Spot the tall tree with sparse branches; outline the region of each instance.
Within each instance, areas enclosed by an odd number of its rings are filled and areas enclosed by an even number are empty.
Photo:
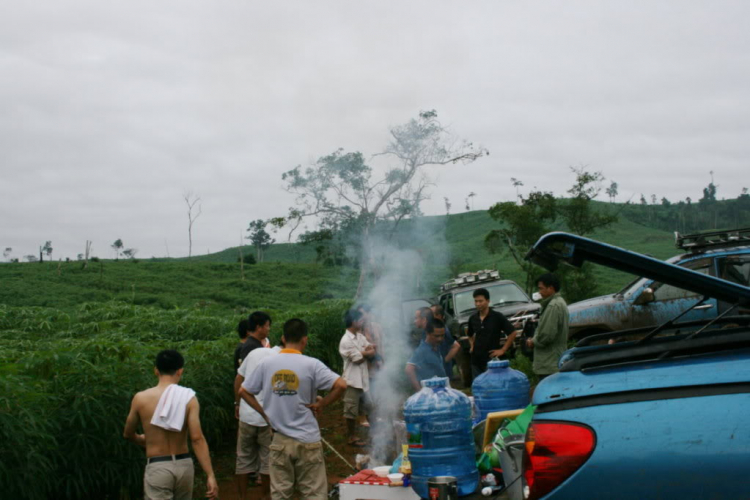
[[[192,228],[195,222],[202,212],[202,204],[198,204],[202,199],[191,191],[183,194],[183,197],[186,203],[188,210],[188,215],[189,223],[188,227],[189,243],[189,259],[192,255]],[[196,210],[195,208],[196,204],[198,205]]]
[[[456,140],[440,122],[436,110],[420,112],[417,118],[390,129],[390,141],[383,150],[375,155],[391,161],[382,177],[375,177],[363,154],[359,152],[346,152],[340,149],[318,159],[315,164],[305,169],[299,166],[283,174],[287,190],[297,196],[295,206],[291,207],[287,217],[274,220],[291,228],[290,236],[304,219],[316,218],[322,228],[337,229],[341,227],[356,228],[357,240],[361,245],[362,252],[357,297],[361,292],[371,265],[371,238],[378,222],[389,221],[395,226],[402,220],[420,213],[420,204],[426,197],[427,182],[423,172],[425,167],[461,163],[470,163],[487,154],[487,150],[469,142]]]

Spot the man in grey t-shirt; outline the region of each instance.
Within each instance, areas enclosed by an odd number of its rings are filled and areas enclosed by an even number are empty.
[[[285,347],[277,355],[264,359],[248,379],[244,380],[239,394],[254,410],[258,412],[275,432],[270,449],[270,470],[271,494],[273,499],[292,499],[296,480],[302,498],[313,500],[326,500],[328,488],[319,426],[316,417],[322,408],[342,397],[347,386],[345,381],[318,360],[302,354],[307,344],[307,325],[301,319],[291,319],[283,325]],[[318,390],[330,390],[324,398],[317,400]],[[262,393],[263,406],[254,397]]]

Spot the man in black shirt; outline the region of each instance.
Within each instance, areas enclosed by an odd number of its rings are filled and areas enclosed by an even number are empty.
[[[473,295],[477,311],[469,318],[467,334],[471,345],[471,365],[473,379],[485,371],[490,358],[505,356],[506,352],[510,349],[517,334],[514,327],[503,314],[491,309],[488,290],[481,288],[474,291]],[[503,341],[504,333],[507,338]]]
[[[249,334],[240,350],[239,359],[240,365],[248,354],[257,348],[265,347],[265,341],[269,335],[272,321],[269,315],[260,311],[256,311],[249,316],[248,321],[248,326]]]

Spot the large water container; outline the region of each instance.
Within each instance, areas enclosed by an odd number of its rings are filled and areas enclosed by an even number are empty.
[[[421,381],[422,389],[407,400],[404,406],[404,416],[406,423],[409,446],[409,456],[412,466],[412,489],[423,498],[428,498],[427,479],[437,476],[453,476],[457,479],[459,496],[473,494],[477,488],[479,477],[475,463],[474,440],[472,435],[471,404],[468,396],[449,387],[448,378],[435,378]]]
[[[521,372],[510,368],[508,360],[493,360],[488,363],[488,370],[473,380],[472,389],[476,410],[475,421],[480,422],[486,419],[488,413],[525,408],[529,403],[529,395],[530,385],[527,377]]]

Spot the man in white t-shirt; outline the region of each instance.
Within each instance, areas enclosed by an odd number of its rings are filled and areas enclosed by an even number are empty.
[[[290,319],[283,326],[285,347],[276,355],[263,360],[241,386],[239,394],[275,431],[270,449],[270,471],[271,495],[274,500],[287,500],[293,497],[296,483],[302,498],[306,500],[327,500],[328,487],[319,426],[316,417],[322,408],[341,398],[346,389],[346,382],[318,360],[302,354],[307,344],[307,325],[301,319]],[[317,396],[318,390],[330,390],[326,396],[318,401]],[[263,403],[262,407],[256,396],[261,396]]]
[[[367,415],[369,408],[367,402],[369,387],[369,373],[367,360],[375,357],[376,353],[375,348],[361,332],[364,320],[361,310],[357,309],[350,309],[344,316],[346,330],[340,341],[339,352],[343,361],[343,377],[348,385],[344,397],[344,414],[347,424],[347,430],[348,444],[352,446],[365,446],[366,443],[357,438],[357,421],[360,415]]]
[[[248,481],[248,474],[260,474],[262,494],[262,500],[268,500],[270,496],[270,484],[268,458],[272,435],[271,431],[264,419],[243,400],[239,399],[239,390],[244,380],[250,377],[262,360],[279,352],[281,348],[259,348],[252,350],[242,362],[238,370],[235,381],[235,417],[239,419],[239,423],[236,453],[236,483],[240,500],[247,499]],[[262,406],[262,398],[258,397],[259,402]]]

